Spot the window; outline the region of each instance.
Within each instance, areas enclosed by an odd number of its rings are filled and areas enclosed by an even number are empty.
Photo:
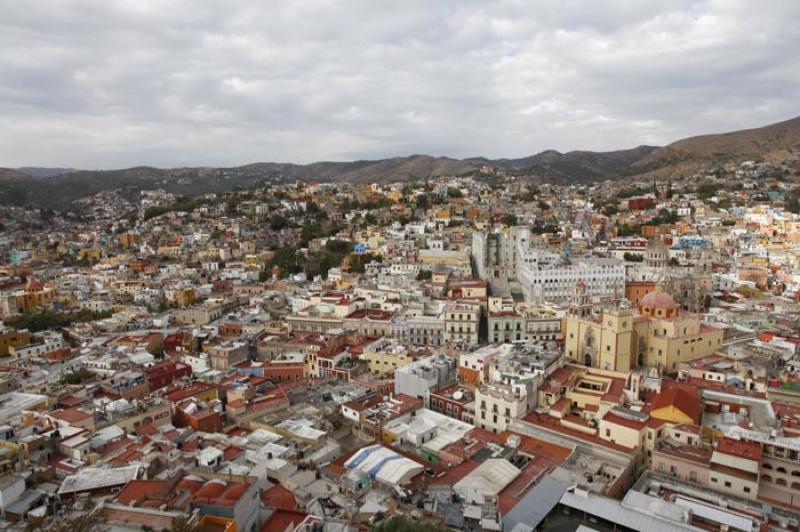
[[[726,487],[731,487],[731,482],[727,481],[724,482],[725,486]]]
[[[751,491],[750,487],[745,486],[744,488],[743,486],[743,491],[746,493],[750,493]]]

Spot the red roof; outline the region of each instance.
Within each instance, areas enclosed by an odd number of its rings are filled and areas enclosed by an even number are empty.
[[[261,530],[263,532],[283,531],[287,529],[291,526],[293,528],[298,526],[308,515],[306,512],[282,509],[273,512],[264,524]]]
[[[262,492],[261,500],[264,505],[271,508],[290,510],[295,510],[297,503],[293,493],[280,485],[276,485]]]
[[[93,417],[93,415],[76,409],[68,408],[70,409],[57,410],[50,413],[50,417],[71,423],[81,422]]]
[[[761,443],[733,439],[727,437],[718,441],[716,451],[725,454],[760,462],[762,455],[762,448]]]
[[[146,498],[152,499],[157,498],[164,499],[168,494],[168,481],[152,480],[132,480],[125,485],[119,493],[115,502],[125,505],[131,504],[132,502],[141,501]]]
[[[701,411],[700,397],[695,388],[690,386],[681,386],[676,383],[665,390],[663,388],[661,393],[656,396],[653,401],[651,412],[661,408],[674,407],[688,416],[696,422],[698,421]]]

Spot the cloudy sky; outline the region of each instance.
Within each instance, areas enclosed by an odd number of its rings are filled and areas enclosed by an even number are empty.
[[[293,0],[289,1],[185,0],[0,0],[0,166],[38,165],[107,168],[145,164],[161,166],[234,165],[257,161],[347,160],[424,153],[453,156],[523,157],[545,149],[612,149],[667,142],[690,135],[763,125],[800,115],[800,0],[750,0],[521,0],[517,1],[463,0]]]

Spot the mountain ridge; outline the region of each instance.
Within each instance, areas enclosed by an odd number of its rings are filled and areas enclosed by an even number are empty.
[[[133,194],[145,189],[162,188],[177,194],[194,195],[299,180],[364,182],[386,182],[475,173],[487,166],[513,175],[534,176],[542,180],[559,184],[583,184],[612,179],[628,179],[693,173],[704,166],[748,159],[767,159],[800,150],[800,117],[765,126],[724,133],[694,136],[679,140],[662,147],[641,145],[634,148],[602,152],[575,149],[564,153],[554,150],[546,150],[527,157],[491,159],[484,157],[456,158],[418,154],[372,160],[342,161],[320,161],[307,164],[260,162],[231,167],[208,167],[160,168],[143,166],[114,170],[86,170],[64,169],[65,173],[57,174],[58,169],[28,167],[30,174],[18,169],[0,169],[0,203],[41,205],[51,207],[63,206],[83,197],[107,190],[119,190]],[[46,179],[47,187],[41,187],[42,179]]]

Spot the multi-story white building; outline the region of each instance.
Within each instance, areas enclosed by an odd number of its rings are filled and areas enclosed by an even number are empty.
[[[446,341],[454,343],[477,344],[479,332],[479,323],[481,311],[479,304],[470,302],[455,302],[447,305],[444,310],[445,326],[444,336]]]
[[[471,252],[477,275],[484,280],[494,279],[513,279],[517,277],[517,243],[521,240],[527,242],[529,234],[527,227],[514,227],[509,230],[498,230],[488,233],[476,231],[472,236],[472,248]]]
[[[601,258],[584,258],[566,259],[550,251],[528,247],[526,242],[520,241],[517,257],[518,263],[518,278],[526,300],[535,302],[552,301],[566,301],[571,297],[578,282],[583,281],[590,296],[607,296],[615,293],[623,295],[625,284],[625,262],[617,259]]]
[[[475,425],[498,433],[504,431],[512,420],[524,417],[534,403],[535,397],[534,387],[531,382],[510,384],[500,383],[486,383],[477,387],[475,393]]]

